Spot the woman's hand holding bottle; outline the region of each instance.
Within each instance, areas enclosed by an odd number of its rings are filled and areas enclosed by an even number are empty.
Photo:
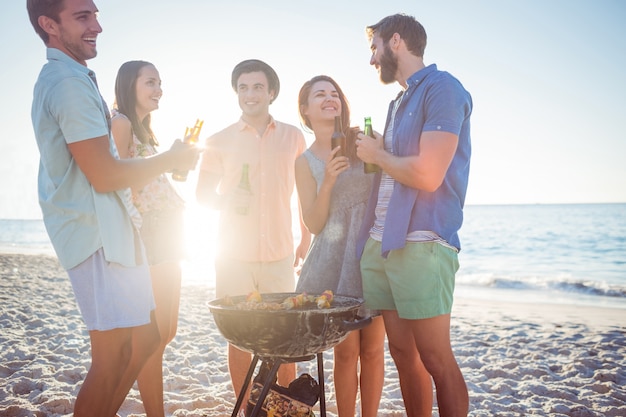
[[[196,158],[193,164],[193,168],[196,165],[200,150],[195,146],[198,142],[201,129],[203,124],[203,120],[197,119],[195,124],[193,128],[186,127],[184,138],[182,142],[188,145],[194,145],[193,147],[197,153]],[[172,179],[179,181],[186,181],[188,173],[188,171],[174,170],[172,174]]]

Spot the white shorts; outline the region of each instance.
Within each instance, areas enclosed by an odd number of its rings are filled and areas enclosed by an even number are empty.
[[[135,327],[150,323],[150,313],[155,307],[149,267],[145,261],[143,265],[135,267],[127,267],[106,261],[104,257],[103,249],[101,248],[79,265],[67,271],[72,285],[77,303],[88,330],[104,331],[119,328]]]

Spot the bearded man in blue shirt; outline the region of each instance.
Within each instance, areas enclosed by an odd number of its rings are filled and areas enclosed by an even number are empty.
[[[450,317],[460,244],[458,234],[463,218],[463,209],[468,181],[471,148],[470,135],[471,96],[456,78],[432,65],[426,66],[423,60],[426,38],[425,30],[414,17],[396,13],[365,29],[372,53],[370,64],[376,66],[383,84],[398,82],[403,89],[390,105],[383,137],[377,134],[375,140],[359,134],[357,155],[365,162],[374,163],[383,169],[376,176],[358,243],[365,301],[369,308],[382,311],[388,338],[390,352],[397,367],[407,416],[428,416],[432,414],[432,393],[431,376],[435,386],[440,417],[467,416],[469,405],[467,387],[452,350],[450,339]]]

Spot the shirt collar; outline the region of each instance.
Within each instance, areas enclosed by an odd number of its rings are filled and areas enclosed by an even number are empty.
[[[76,70],[81,72],[87,75],[92,71],[87,67],[79,63],[60,50],[55,48],[46,48],[46,54],[48,61],[59,61],[71,67]]]
[[[432,64],[419,70],[409,77],[406,82],[407,86],[406,88],[399,91],[394,101],[397,100],[405,94],[409,90],[417,86],[430,74],[438,70],[436,64]]]
[[[254,129],[253,127],[243,120],[243,117],[240,117],[239,121],[237,122],[239,130],[242,131],[247,128]],[[269,128],[274,129],[276,126],[276,122],[274,118],[270,114],[270,120],[267,126],[266,131],[268,127]]]
[[[407,79],[407,90],[413,86],[418,85],[422,81],[430,74],[438,70],[436,64],[432,64],[419,70],[412,75]]]

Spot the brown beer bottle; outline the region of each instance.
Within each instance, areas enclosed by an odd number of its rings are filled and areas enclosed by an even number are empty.
[[[341,156],[345,155],[346,136],[343,132],[341,124],[341,116],[335,116],[335,124],[334,131],[331,137],[331,150],[335,149],[338,145],[341,147],[340,151],[334,156]]]
[[[371,117],[364,117],[364,134],[372,138],[375,138],[372,127],[371,121]],[[364,171],[366,174],[371,173],[380,172],[380,167],[373,163],[364,163]]]
[[[196,123],[192,129],[186,128],[184,139],[184,143],[195,144],[199,141],[199,137],[201,129],[203,124],[203,120],[197,119]],[[173,170],[172,175],[172,179],[179,181],[186,181],[188,175],[188,171]]]

